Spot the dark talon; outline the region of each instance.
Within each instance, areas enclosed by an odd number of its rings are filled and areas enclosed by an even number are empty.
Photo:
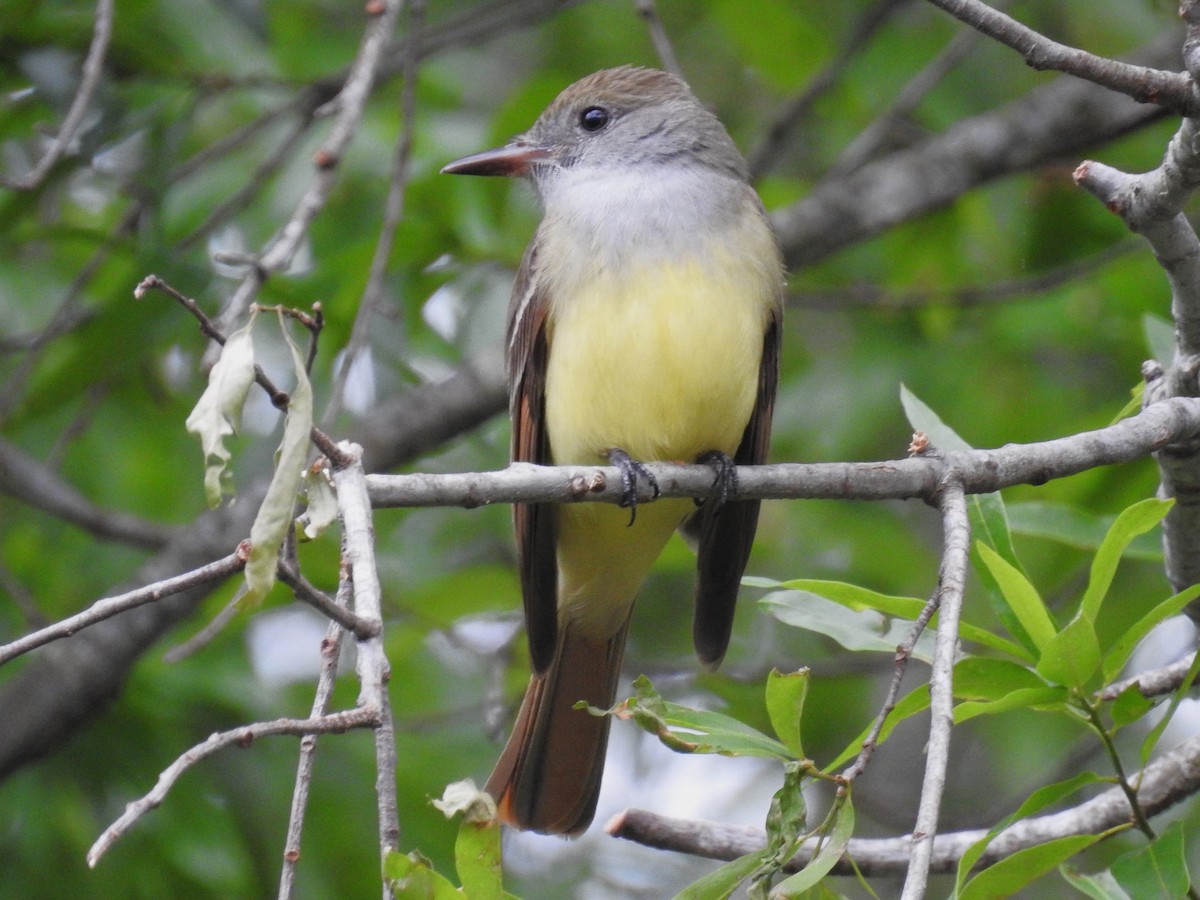
[[[711,500],[715,501],[718,508],[726,503],[732,495],[736,494],[738,485],[737,463],[727,454],[716,449],[702,454],[695,460],[699,464],[707,465],[714,469],[715,475],[714,481],[707,497],[703,499],[696,499],[695,503],[698,507]]]
[[[652,499],[656,499],[661,493],[656,479],[649,469],[641,462],[632,458],[627,452],[616,447],[607,453],[610,463],[620,470],[622,482],[622,497],[618,504],[621,508],[628,508],[632,511],[628,525],[633,525],[636,518],[637,502],[637,479],[640,475],[650,485],[652,492]]]

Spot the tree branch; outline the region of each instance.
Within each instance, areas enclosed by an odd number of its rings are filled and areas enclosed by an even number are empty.
[[[913,831],[909,865],[902,896],[903,900],[920,900],[925,894],[944,787],[950,760],[950,738],[953,722],[953,670],[958,642],[959,623],[969,564],[970,526],[965,496],[961,485],[951,473],[944,484],[940,499],[940,506],[943,518],[944,546],[935,600],[939,615],[930,680],[930,728],[926,756],[926,766],[916,824]]]
[[[772,222],[783,246],[787,264],[794,270],[813,264],[846,247],[879,234],[893,226],[947,206],[969,190],[997,178],[1077,157],[1088,149],[1163,117],[1162,108],[1143,106],[1090,83],[1061,77],[998,109],[960,121],[943,132],[846,174],[824,179],[804,199],[772,214]],[[1157,40],[1137,55],[1142,59],[1158,63],[1178,56],[1178,34],[1170,33]]]
[[[729,860],[763,849],[766,834],[759,828],[661,816],[644,810],[629,809],[614,817],[605,827],[610,835],[649,846],[714,859]],[[1127,799],[1118,786],[1072,808],[1059,812],[1021,820],[999,834],[988,846],[977,865],[988,866],[1020,850],[1070,835],[1097,834],[1129,823],[1131,812]],[[1146,814],[1155,817],[1200,790],[1200,736],[1193,737],[1145,767],[1132,781],[1140,785],[1137,795]],[[913,835],[883,839],[851,839],[846,853],[833,870],[833,874],[874,876],[903,874],[907,871]],[[987,833],[980,829],[940,835],[933,841],[929,870],[934,873],[953,872],[964,852]],[[788,865],[787,870],[796,871],[808,863],[815,849],[807,846]]]
[[[1175,359],[1158,361],[1167,368],[1165,377],[1148,381],[1145,399],[1148,404],[1165,396],[1200,396],[1197,374],[1200,370],[1200,239],[1182,210],[1200,185],[1200,130],[1196,119],[1186,118],[1173,137],[1158,168],[1142,175],[1131,175],[1094,161],[1085,161],[1075,171],[1075,181],[1123,219],[1130,230],[1144,235],[1164,272],[1171,289],[1176,348]],[[1200,581],[1200,441],[1192,440],[1164,449],[1156,455],[1160,471],[1160,495],[1177,501],[1163,523],[1164,566],[1171,584],[1178,591]],[[1189,70],[1189,86],[1200,73],[1200,6],[1193,0],[1186,0],[1179,6],[1187,27],[1184,58]],[[1187,613],[1194,618],[1200,617],[1200,604],[1192,604]]]
[[[262,737],[281,735],[302,736],[309,734],[343,733],[350,730],[367,727],[377,727],[379,720],[378,710],[360,708],[307,719],[282,718],[215,733],[205,741],[191,748],[160,774],[154,789],[138,800],[127,805],[125,812],[102,833],[87,854],[88,865],[94,868],[103,854],[144,815],[161,804],[179,777],[195,764],[232,745],[247,747]]]
[[[928,0],[933,4],[984,34],[1020,53],[1028,65],[1037,70],[1054,70],[1061,71],[1131,97],[1141,103],[1153,103],[1184,115],[1194,115],[1200,111],[1200,103],[1190,79],[1180,73],[1133,65],[1102,57],[1054,41],[978,0]]]
[[[858,463],[783,464],[738,467],[737,497],[741,499],[841,499],[874,500],[923,498],[935,501],[947,471],[957,472],[966,493],[988,493],[1018,484],[1041,484],[1098,466],[1134,461],[1164,447],[1200,436],[1200,399],[1177,398],[1150,405],[1140,413],[1105,428],[1038,443],[1007,445],[998,449],[938,452],[900,460]],[[373,475],[366,479],[375,507],[454,506],[473,507],[486,504],[593,501],[619,503],[623,497],[619,470],[609,466],[546,466],[515,463],[503,470],[489,473]],[[707,466],[652,463],[647,466],[657,478],[660,497],[703,497],[711,489],[712,471]],[[639,484],[639,502],[652,502],[651,489]]]
[[[122,511],[101,508],[93,504],[72,485],[47,466],[0,437],[0,491],[35,508],[79,527],[98,538],[118,541],[146,549],[160,550],[169,542],[172,527],[148,521]]]
[[[93,37],[81,71],[80,83],[70,106],[56,135],[46,148],[41,158],[32,169],[20,177],[4,180],[4,186],[16,190],[31,190],[40,184],[67,148],[85,117],[92,97],[103,73],[103,63],[111,39],[114,13],[114,0],[98,0],[94,21]]]

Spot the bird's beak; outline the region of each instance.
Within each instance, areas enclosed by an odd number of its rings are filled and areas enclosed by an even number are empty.
[[[471,155],[449,163],[440,170],[444,174],[454,174],[513,177],[526,175],[534,164],[550,157],[550,149],[543,146],[521,143],[513,143],[504,147]]]

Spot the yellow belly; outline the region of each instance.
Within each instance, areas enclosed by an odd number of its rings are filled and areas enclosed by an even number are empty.
[[[594,463],[615,446],[644,461],[691,461],[708,449],[734,453],[755,402],[767,308],[760,285],[739,270],[718,278],[713,266],[692,260],[683,265],[645,264],[621,276],[610,274],[588,281],[568,300],[556,302],[551,318],[550,351],[546,383],[546,421],[555,463]]]
[[[570,298],[559,298],[552,310],[545,415],[554,463],[590,464],[604,461],[607,451],[618,447],[641,461],[692,461],[708,450],[735,453],[756,401],[765,322],[774,298],[774,288],[758,270],[727,257],[720,266],[710,257],[673,265],[649,261],[618,276],[612,273],[587,280]],[[694,508],[691,500],[666,500],[640,506],[635,525],[628,528],[629,510],[601,503],[559,506],[560,616],[576,621],[594,633],[611,633],[623,622],[637,589],[673,531]]]

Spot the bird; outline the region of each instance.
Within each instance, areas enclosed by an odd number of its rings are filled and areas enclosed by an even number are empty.
[[[671,534],[679,528],[698,554],[692,639],[702,665],[715,669],[728,647],[737,593],[755,535],[760,503],[736,498],[736,465],[764,463],[768,450],[779,368],[784,272],[780,249],[742,157],[720,120],[673,73],[625,65],[593,73],[563,89],[528,130],[500,148],[464,157],[441,169],[447,174],[522,177],[533,184],[543,216],[518,268],[508,310],[506,354],[513,461],[552,465],[610,463],[621,471],[624,509],[612,503],[516,504],[513,519],[532,674],[512,732],[486,785],[504,823],[520,829],[569,836],[584,832],[594,817],[604,766],[610,719],[576,707],[580,700],[604,710],[613,704],[635,596]],[[707,463],[715,469],[714,488],[702,501],[674,497],[636,505],[639,480],[658,493],[646,461]]]

